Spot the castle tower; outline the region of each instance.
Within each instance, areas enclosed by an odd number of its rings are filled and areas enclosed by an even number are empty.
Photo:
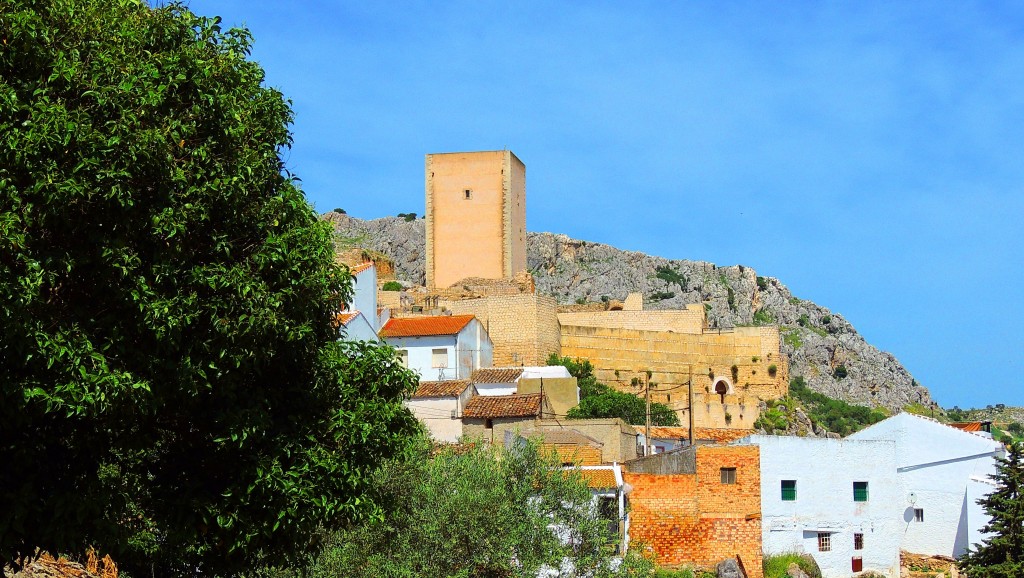
[[[510,278],[517,273],[526,270],[525,186],[525,166],[510,150],[477,152],[428,154],[425,161],[426,202],[426,285],[430,288],[446,288],[466,277],[493,279]]]

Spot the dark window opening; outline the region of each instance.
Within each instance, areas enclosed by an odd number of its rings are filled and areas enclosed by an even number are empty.
[[[781,497],[782,501],[795,501],[797,496],[796,480],[781,480]]]
[[[915,517],[915,521],[918,522],[924,522],[924,510],[921,508],[915,508],[914,511]]]
[[[864,536],[863,533],[854,533],[854,550],[863,550],[863,540]]]
[[[464,199],[468,200],[472,198],[472,190],[470,189],[465,189],[464,192]]]
[[[736,484],[736,467],[730,467],[728,468],[720,468],[721,482],[723,484]]]
[[[853,497],[855,502],[864,502],[868,501],[868,482],[853,482]]]
[[[485,422],[485,429],[491,429],[493,428],[493,424],[492,419],[486,419]]]

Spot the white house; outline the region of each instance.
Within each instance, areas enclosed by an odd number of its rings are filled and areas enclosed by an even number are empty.
[[[378,338],[376,331],[361,311],[351,311],[338,314],[338,321],[340,328],[345,340],[356,341],[376,341]]]
[[[996,458],[1004,456],[1005,450],[1002,444],[980,433],[963,431],[929,418],[902,412],[849,436],[848,440],[890,440],[895,442],[897,476],[902,497],[898,515],[902,549],[915,553],[929,555],[961,556],[970,545],[979,543],[983,536],[979,530],[990,520],[976,501],[993,490],[989,477],[996,472]]]
[[[422,422],[435,441],[455,443],[462,437],[462,415],[466,404],[477,392],[468,380],[447,380],[441,381],[420,382],[414,394],[405,403],[415,417]]]
[[[377,303],[377,277],[375,264],[370,261],[356,265],[350,266],[349,270],[354,282],[352,302],[344,304],[342,312],[338,317],[339,329],[345,340],[367,340],[374,341],[378,339],[377,333],[380,327],[380,319]]]
[[[390,318],[380,330],[379,336],[396,349],[404,365],[417,372],[423,381],[439,381],[457,379],[468,379],[475,369],[492,365],[493,353],[493,344],[482,324],[472,315]]]
[[[895,442],[888,440],[850,440],[755,435],[741,439],[734,444],[759,446],[761,475],[762,546],[766,554],[797,552],[810,554],[821,568],[823,578],[845,578],[862,571],[873,571],[892,578],[899,577],[900,523],[899,517],[903,496],[897,480]]]
[[[511,395],[519,392],[518,387],[521,379],[568,379],[572,376],[564,366],[557,365],[555,366],[483,368],[474,371],[470,377],[477,389],[480,395]]]

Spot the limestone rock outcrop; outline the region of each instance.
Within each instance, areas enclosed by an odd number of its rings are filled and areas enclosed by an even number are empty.
[[[844,317],[810,301],[797,298],[778,279],[759,275],[754,269],[740,265],[721,267],[704,261],[670,260],[550,233],[528,233],[527,246],[528,268],[534,277],[537,293],[553,296],[562,304],[624,300],[629,293],[642,293],[646,309],[682,309],[688,304],[704,302],[710,327],[728,329],[739,325],[776,324],[781,327],[783,353],[788,356],[790,376],[803,376],[812,390],[853,403],[899,410],[911,404],[935,406],[927,389],[919,384],[892,354],[879,350],[865,341]],[[424,283],[424,224],[422,220],[407,221],[394,217],[365,221],[330,212],[324,218],[334,223],[340,246],[361,246],[382,252],[394,259],[398,279],[414,285]]]

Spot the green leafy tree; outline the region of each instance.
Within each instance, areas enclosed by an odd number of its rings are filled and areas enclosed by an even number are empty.
[[[998,471],[993,477],[999,487],[985,498],[978,500],[991,520],[981,531],[991,533],[991,537],[985,538],[976,550],[970,550],[959,560],[959,566],[971,578],[1014,578],[1024,575],[1024,447],[1019,443],[1009,444],[1007,457],[998,459]]]
[[[542,454],[533,442],[509,450],[477,444],[468,447],[440,449],[431,457],[425,445],[407,459],[392,462],[375,474],[376,501],[390,505],[383,517],[329,536],[325,549],[300,571],[311,578],[356,577],[534,577],[543,565],[556,568],[569,559],[579,576],[649,576],[652,564],[636,554],[629,555],[619,572],[613,572],[607,543],[615,541],[578,470],[563,470],[555,456]]]
[[[37,551],[77,552],[90,545],[111,554],[132,574],[234,573],[261,555],[278,558],[303,549],[316,528],[342,524],[365,512],[367,485],[381,458],[399,449],[417,425],[400,401],[416,382],[384,346],[339,342],[334,317],[351,295],[349,274],[334,265],[330,227],[319,220],[283,166],[280,153],[290,145],[291,109],[280,93],[263,85],[263,70],[248,58],[251,38],[247,30],[222,30],[217,19],[200,18],[178,4],[153,9],[135,0],[0,0],[0,347],[0,567]]]
[[[646,401],[635,395],[617,391],[597,381],[593,373],[593,366],[589,360],[560,357],[552,352],[547,361],[548,365],[562,365],[576,378],[580,389],[580,405],[569,410],[567,417],[572,419],[621,418],[631,424],[646,424]],[[678,415],[664,403],[651,403],[652,424],[667,426],[679,425]]]

